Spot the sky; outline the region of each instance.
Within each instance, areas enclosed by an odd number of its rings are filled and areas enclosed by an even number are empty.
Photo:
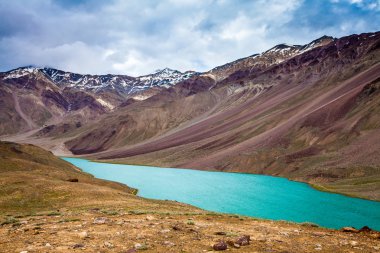
[[[218,0],[11,0],[0,0],[0,72],[23,66],[51,67],[78,73],[101,74],[125,74],[135,76],[147,74],[166,67],[183,71],[189,70],[205,71],[234,60],[264,51],[280,43],[297,44],[305,44],[324,35],[339,37],[357,33],[380,31],[380,0]]]

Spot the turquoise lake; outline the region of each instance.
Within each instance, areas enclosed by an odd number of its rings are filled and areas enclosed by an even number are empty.
[[[312,222],[325,227],[338,229],[345,226],[360,228],[366,225],[380,231],[380,202],[371,201],[318,191],[304,183],[295,182],[282,178],[261,175],[199,171],[195,170],[112,164],[91,162],[87,160],[75,158],[62,158],[67,161],[98,178],[120,182],[138,189],[138,195],[146,198],[166,200],[174,200],[196,206],[206,210],[226,213],[237,214],[261,218],[277,220],[284,220],[296,222]]]

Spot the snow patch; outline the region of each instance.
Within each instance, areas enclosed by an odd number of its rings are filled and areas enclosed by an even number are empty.
[[[101,98],[97,98],[96,101],[100,103],[101,105],[110,109],[111,110],[113,110],[115,107],[111,104],[105,101]]]
[[[148,99],[150,96],[148,95],[139,95],[132,97],[133,99],[141,101],[144,100]]]

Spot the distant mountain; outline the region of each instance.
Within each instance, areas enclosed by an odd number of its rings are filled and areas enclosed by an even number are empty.
[[[66,133],[72,127],[80,126],[82,122],[94,119],[127,103],[132,103],[146,99],[168,88],[197,74],[190,71],[183,73],[179,71],[168,69],[159,70],[152,74],[139,77],[133,77],[125,75],[83,75],[50,68],[43,68],[28,66],[0,73],[0,106],[0,118],[3,122],[0,126],[0,135],[32,130],[47,124],[58,123],[67,119],[69,122],[63,128]]]
[[[228,77],[235,72],[239,71],[240,72],[247,70],[249,71],[256,70],[262,70],[269,67],[282,62],[293,57],[304,53],[310,50],[326,45],[331,42],[335,40],[333,37],[328,36],[324,36],[305,45],[297,45],[281,44],[277,45],[270,49],[260,54],[255,54],[248,57],[243,58],[221,66],[216,67],[208,72],[207,73],[212,75],[216,80],[220,81]]]
[[[80,74],[68,72],[52,68],[41,68],[28,66],[19,68],[3,73],[3,79],[16,79],[31,74],[36,74],[37,72],[41,72],[58,86],[63,88],[67,87],[80,89],[81,90],[95,92],[95,93],[107,90],[115,90],[121,93],[129,95],[140,92],[153,87],[163,87],[167,88],[174,85],[179,82],[189,78],[197,73],[192,71],[188,71],[183,73],[179,71],[166,68],[155,72],[155,73],[138,77],[133,77],[126,75],[114,75],[110,74],[104,75],[98,75]]]
[[[65,143],[66,147],[75,154],[87,155],[94,159],[109,160],[132,164],[145,164],[158,166],[255,173],[281,176],[318,185],[328,190],[379,200],[380,196],[380,95],[380,32],[348,36],[337,39],[325,36],[303,46],[281,44],[261,53],[229,63],[183,81],[144,100],[136,103],[126,103],[122,109],[113,111],[100,121],[83,127],[83,132]]]
[[[325,189],[380,200],[380,99],[380,32],[335,38],[324,36],[305,45],[279,44],[262,53],[253,55],[215,68],[203,73],[186,72],[164,69],[149,75],[138,77],[115,75],[82,75],[50,69],[22,68],[0,74],[0,134],[21,134],[28,141],[50,148],[63,149],[77,155],[87,155],[94,159],[109,160],[133,164],[148,164],[158,166],[244,172],[282,176],[319,185]],[[29,136],[24,133],[33,130]]]

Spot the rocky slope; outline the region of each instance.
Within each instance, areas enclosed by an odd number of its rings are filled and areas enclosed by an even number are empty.
[[[215,68],[206,73],[210,74],[219,81],[224,79],[228,77],[232,74],[238,71],[240,72],[264,69],[274,65],[282,62],[293,57],[304,53],[310,50],[326,45],[331,42],[337,40],[332,37],[324,36],[305,45],[298,45],[280,44],[260,54],[255,54],[251,56],[245,58],[239,59],[235,61]]]
[[[137,78],[124,75],[85,75],[67,72],[50,68],[23,67],[11,71],[0,73],[0,93],[2,104],[0,111],[0,119],[4,122],[0,127],[0,135],[20,133],[47,125],[51,128],[60,123],[70,126],[70,130],[76,129],[72,125],[81,124],[98,117],[124,104],[146,99],[171,86],[196,74],[190,71],[184,73],[166,68],[149,75],[142,76]]]
[[[79,127],[74,118],[47,126],[39,131],[29,142],[44,139],[48,142],[63,145],[76,155],[90,156],[95,159],[126,163],[254,173],[276,175],[311,183],[322,189],[378,200],[380,196],[379,123],[380,32],[348,36],[337,39],[325,36],[303,46],[279,45],[261,54],[239,60],[200,74],[195,75],[168,88],[154,88],[138,93],[142,100],[130,98],[122,102],[115,109],[96,114],[96,120],[80,121]],[[16,114],[21,119],[23,114]],[[20,122],[15,119],[13,124]]]
[[[64,161],[54,156],[49,152],[34,146],[0,142],[0,252],[7,252],[136,252],[140,251],[151,252],[206,252],[225,249],[236,252],[354,252],[377,252],[380,247],[379,243],[380,233],[365,227],[359,231],[350,227],[339,231],[320,228],[310,223],[298,224],[277,221],[268,221],[234,215],[227,215],[208,212],[181,203],[143,199],[133,195],[133,189],[121,184],[96,179]]]
[[[378,122],[379,96],[378,88],[380,75],[379,54],[380,33],[369,33],[334,39],[326,37],[305,46],[277,46],[257,57],[258,59],[269,53],[279,53],[282,57],[263,63],[240,63],[244,64],[235,71],[237,63],[231,64],[219,73],[214,70],[186,80],[144,101],[126,106],[123,110],[114,112],[101,121],[102,128],[89,128],[85,133],[65,143],[74,154],[84,154],[99,153],[91,157],[121,162],[215,170],[232,171],[277,175],[315,184],[324,189],[374,199],[380,199],[380,163],[378,151],[379,126]]]

